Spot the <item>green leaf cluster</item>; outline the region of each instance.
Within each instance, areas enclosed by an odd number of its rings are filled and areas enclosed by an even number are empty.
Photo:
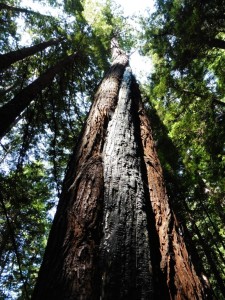
[[[34,162],[23,166],[20,170],[13,171],[7,174],[0,174],[0,181],[1,192],[0,197],[0,209],[1,213],[0,226],[0,237],[1,241],[0,254],[0,270],[1,278],[0,291],[1,299],[10,299],[16,297],[19,299],[26,299],[28,293],[30,293],[36,279],[37,273],[42,257],[50,224],[50,217],[48,211],[52,208],[51,195],[48,176],[42,163],[38,162]]]

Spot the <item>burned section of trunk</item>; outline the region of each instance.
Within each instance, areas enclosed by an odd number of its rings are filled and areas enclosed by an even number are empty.
[[[131,71],[128,67],[124,74],[122,84],[120,89],[118,103],[116,109],[108,126],[107,135],[103,153],[104,179],[104,203],[103,224],[104,234],[101,243],[101,254],[102,278],[101,299],[151,299],[153,294],[152,285],[152,277],[148,230],[146,208],[146,200],[147,196],[144,187],[144,182],[141,167],[141,160],[138,142],[135,131],[134,116],[135,112],[130,93],[130,87],[132,80],[132,75]]]
[[[140,100],[140,93],[137,85],[133,92],[139,102],[140,130],[144,154],[144,158],[147,172],[150,197],[151,203],[155,218],[155,224],[159,239],[161,257],[160,268],[163,274],[164,280],[166,283],[170,299],[207,299],[207,290],[205,283],[202,278],[198,277],[187,251],[178,223],[174,214],[170,207],[168,198],[163,178],[163,174],[153,141],[150,124],[144,109],[143,105]]]
[[[63,299],[64,300],[80,299],[84,300],[99,299],[101,282],[101,274],[99,264],[98,250],[102,233],[103,176],[102,155],[106,134],[106,130],[111,115],[116,107],[121,79],[128,61],[127,56],[121,55],[113,64],[109,71],[104,78],[95,96],[95,99],[90,112],[81,136],[72,156],[64,182],[63,191],[59,203],[50,234],[46,250],[32,299],[39,300]]]

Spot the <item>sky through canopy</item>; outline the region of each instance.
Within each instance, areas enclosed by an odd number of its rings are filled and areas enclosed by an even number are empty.
[[[113,0],[119,5],[120,5],[124,12],[124,16],[127,17],[138,16],[142,16],[146,14],[147,9],[153,12],[154,6],[154,0],[141,0],[137,1],[125,0]],[[141,56],[138,51],[134,49],[131,53],[130,60],[130,64],[134,74],[136,75],[138,81],[142,83],[146,82],[147,77],[152,70],[152,64],[150,58]],[[34,2],[31,0],[21,0],[21,6],[27,7],[44,14],[50,14],[54,16],[61,14],[60,9],[52,9],[47,6],[43,6],[43,3]],[[30,45],[29,38],[29,34],[24,32],[23,37],[21,41],[21,45]],[[139,26],[136,21],[131,21],[135,30]]]

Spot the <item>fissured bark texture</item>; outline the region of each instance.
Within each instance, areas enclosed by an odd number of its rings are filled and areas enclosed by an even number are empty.
[[[160,270],[162,271],[164,284],[166,283],[166,291],[162,291],[164,296],[168,293],[167,297],[171,299],[207,299],[208,297],[209,288],[203,278],[199,278],[196,273],[190,257],[187,251],[182,234],[175,216],[170,206],[163,178],[163,174],[153,141],[149,119],[146,114],[140,98],[140,93],[137,86],[134,85],[133,94],[139,104],[140,130],[141,138],[143,147],[145,166],[147,171],[148,185],[151,205],[154,215],[155,226],[159,240],[159,244],[161,257],[160,262]],[[160,288],[160,282],[157,283],[157,288]],[[159,295],[159,299],[166,299],[160,297],[160,292]]]
[[[135,127],[137,125],[135,114],[136,108],[134,103],[131,98],[132,72],[128,67],[124,73],[122,83],[120,88],[117,106],[111,120],[108,125],[106,139],[103,154],[104,199],[103,220],[103,235],[100,246],[102,262],[101,260],[103,274],[101,295],[102,299],[151,299],[153,295],[151,261],[150,255],[149,234],[147,221],[146,200],[149,198],[145,191],[144,184],[144,177],[142,174],[142,163],[140,145]]]
[[[114,60],[111,68],[104,78],[97,92],[88,118],[79,141],[70,162],[64,183],[62,194],[51,230],[47,247],[32,299],[46,300],[57,299],[65,300],[80,299],[90,300],[95,299],[161,299],[206,299],[204,288],[193,267],[182,237],[179,233],[178,224],[170,207],[163,180],[162,172],[153,143],[149,122],[141,102],[139,89],[128,65],[128,57],[114,45]]]

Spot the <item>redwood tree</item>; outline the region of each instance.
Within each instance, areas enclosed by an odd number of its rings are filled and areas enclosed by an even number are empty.
[[[128,57],[118,48],[117,43],[113,40],[113,62],[111,68],[105,76],[98,89],[90,112],[69,164],[56,214],[49,237],[48,243],[34,292],[33,299],[186,299],[207,299],[209,292],[208,284],[201,275],[196,272],[186,248],[183,237],[179,229],[179,225],[170,206],[164,184],[162,172],[152,137],[150,124],[142,103],[139,88],[129,66]]]

